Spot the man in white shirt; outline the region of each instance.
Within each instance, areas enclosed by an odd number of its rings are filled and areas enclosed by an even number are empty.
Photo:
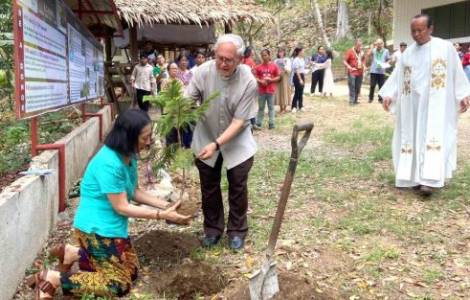
[[[148,63],[148,59],[145,55],[141,55],[139,64],[135,66],[131,76],[131,83],[135,90],[137,101],[139,108],[147,112],[148,112],[150,104],[149,102],[143,102],[143,97],[154,93],[156,86],[156,80],[153,74],[153,67]]]
[[[399,46],[400,46],[400,48],[394,52],[391,59],[391,63],[394,65],[397,65],[401,57],[402,53],[406,50],[407,46],[408,45],[404,42],[401,42]]]
[[[458,114],[466,111],[470,104],[470,84],[467,80],[463,71],[462,65],[455,50],[450,42],[431,36],[433,29],[432,20],[430,16],[423,14],[413,17],[411,24],[411,34],[415,41],[402,55],[397,66],[379,93],[383,98],[383,106],[386,111],[390,109],[396,113],[396,126],[393,141],[393,158],[396,175],[396,187],[413,187],[420,190],[423,195],[430,196],[434,189],[443,187],[446,179],[450,179],[456,167],[457,141],[457,126]]]

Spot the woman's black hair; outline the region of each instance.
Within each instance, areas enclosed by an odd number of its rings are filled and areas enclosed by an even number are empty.
[[[283,48],[279,48],[277,52],[277,58],[281,58],[280,55],[280,53],[284,53],[284,58],[286,55],[286,50]]]
[[[168,63],[167,68],[168,73],[170,70],[170,68],[172,64],[176,64],[177,68],[178,67],[178,63],[174,62],[176,61],[172,61]]]
[[[138,139],[143,128],[151,122],[150,118],[145,111],[138,109],[128,109],[128,110],[120,114],[116,120],[113,127],[103,143],[110,148],[124,156],[131,156],[137,153]]]
[[[185,53],[180,53],[177,58],[175,62],[176,62],[179,67],[180,62],[183,57],[186,58],[186,59],[189,63],[189,56]]]
[[[246,46],[243,57],[246,58],[248,58],[251,54],[253,50],[254,49],[250,46],[248,46],[247,48]]]
[[[266,52],[270,57],[271,55],[271,53],[269,49],[267,48],[266,48],[262,50],[261,53]]]
[[[331,49],[327,49],[326,52],[327,58],[331,59],[332,61],[334,57],[332,50]]]
[[[296,47],[293,52],[292,57],[294,57],[294,58],[298,56],[299,54],[299,53],[304,49],[300,47]]]

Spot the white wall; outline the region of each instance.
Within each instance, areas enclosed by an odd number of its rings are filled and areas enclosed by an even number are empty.
[[[18,179],[0,193],[0,269],[3,274],[0,281],[0,299],[11,299],[15,292],[18,285],[23,278],[26,270],[32,263],[48,237],[50,231],[54,226],[57,220],[59,196],[58,189],[58,166],[59,156],[57,151],[45,151],[33,158],[32,165],[38,168],[45,168],[53,170],[52,174],[43,177],[35,176],[25,176]],[[74,130],[60,141],[66,143],[66,191],[70,189],[73,183],[80,178],[89,160],[100,144],[98,137],[99,127],[98,118],[92,118]],[[99,112],[104,114],[103,133],[107,132],[111,125],[110,106],[106,106]]]
[[[410,22],[413,17],[421,12],[422,9],[460,2],[463,0],[398,0],[394,0],[393,30],[394,32],[393,34],[394,48],[397,49],[399,48],[399,43],[403,41],[407,42],[409,45],[414,42],[411,37],[410,30]],[[470,42],[470,37],[461,38],[450,40],[457,42]]]

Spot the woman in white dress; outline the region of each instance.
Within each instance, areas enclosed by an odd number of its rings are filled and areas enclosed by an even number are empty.
[[[334,79],[332,71],[332,65],[333,55],[332,51],[329,49],[326,51],[327,59],[324,63],[316,63],[315,66],[316,69],[325,69],[324,78],[323,91],[322,95],[325,96],[333,96],[334,84]]]

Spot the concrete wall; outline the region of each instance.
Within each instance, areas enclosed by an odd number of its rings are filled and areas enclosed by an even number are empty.
[[[408,43],[408,45],[412,44],[413,42],[410,32],[410,22],[413,17],[421,12],[422,9],[445,5],[460,2],[463,0],[411,0],[394,0],[393,25],[393,33],[394,49],[399,49],[399,43],[403,41]],[[470,37],[461,37],[463,38],[451,39],[451,41],[456,42],[470,42]]]
[[[32,165],[38,168],[45,168],[54,170],[53,174],[42,177],[36,176],[24,176],[15,181],[0,194],[0,247],[1,251],[0,260],[0,268],[4,275],[0,281],[0,300],[12,299],[18,285],[24,276],[25,271],[31,264],[47,239],[50,231],[56,224],[59,198],[58,187],[58,168],[59,156],[57,151],[45,151],[33,158]],[[90,158],[95,152],[100,144],[99,138],[99,123],[98,118],[91,118],[58,142],[66,143],[66,190],[68,191],[81,176]],[[103,133],[107,132],[111,125],[110,107],[106,106],[99,112],[103,114]]]

